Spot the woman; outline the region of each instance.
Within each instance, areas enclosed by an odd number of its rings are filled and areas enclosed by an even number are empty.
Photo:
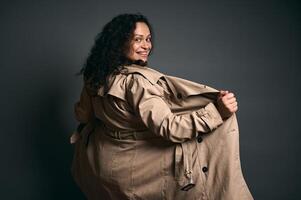
[[[179,78],[165,75],[147,66],[147,60],[153,49],[153,30],[146,17],[140,14],[123,14],[117,16],[104,26],[102,32],[98,35],[85,65],[81,71],[84,78],[84,85],[79,102],[75,103],[75,115],[80,124],[77,131],[71,138],[71,142],[76,143],[72,171],[75,180],[88,199],[155,199],[174,199],[252,199],[241,172],[238,147],[238,129],[235,114],[238,108],[236,99],[233,93],[228,91],[218,91],[210,87]]]

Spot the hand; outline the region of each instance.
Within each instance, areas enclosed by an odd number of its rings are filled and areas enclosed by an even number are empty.
[[[217,108],[222,118],[225,119],[229,117],[238,110],[238,104],[235,97],[233,93],[228,91],[220,90],[220,92],[217,101]]]

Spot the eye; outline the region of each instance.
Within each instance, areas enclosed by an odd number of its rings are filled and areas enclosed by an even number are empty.
[[[147,42],[151,42],[151,38],[150,37],[146,39]]]
[[[141,40],[141,38],[135,38],[136,43],[137,42],[140,42]]]

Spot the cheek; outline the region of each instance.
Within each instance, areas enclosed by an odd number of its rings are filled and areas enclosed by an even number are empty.
[[[139,49],[140,45],[138,44],[133,44],[132,47],[133,53],[134,53]]]
[[[127,57],[133,60],[137,59],[137,55],[138,56],[135,52],[135,47],[133,46],[131,46],[127,55]]]
[[[134,47],[132,44],[129,48],[128,53],[127,52],[128,57],[132,57],[134,55],[135,49],[134,51]]]

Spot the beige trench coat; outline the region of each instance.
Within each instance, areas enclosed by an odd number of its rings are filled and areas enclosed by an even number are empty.
[[[223,121],[215,106],[218,90],[207,86],[183,79],[166,75],[148,67],[133,65],[123,67],[121,74],[111,75],[108,79],[110,84],[106,94],[104,88],[100,88],[96,96],[91,96],[87,88],[83,87],[80,100],[75,105],[75,116],[78,121],[86,124],[80,135],[81,139],[75,142],[75,151],[72,166],[72,173],[75,180],[88,199],[112,199],[121,200],[126,199],[165,200],[246,200],[253,199],[243,177],[240,164],[239,147],[239,131],[235,114]],[[77,134],[71,137],[76,138]]]

